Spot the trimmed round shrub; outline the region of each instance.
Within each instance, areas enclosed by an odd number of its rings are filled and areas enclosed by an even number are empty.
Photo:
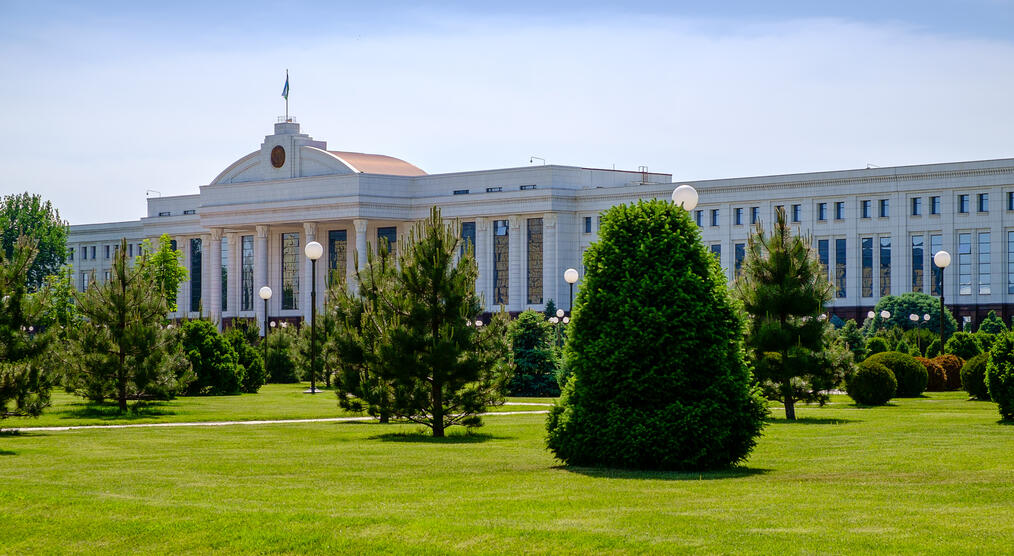
[[[548,447],[565,464],[647,469],[693,470],[723,468],[745,459],[755,444],[767,413],[766,404],[752,384],[743,353],[743,321],[728,293],[724,272],[712,253],[701,242],[699,230],[686,211],[670,202],[656,200],[612,207],[603,214],[599,240],[585,251],[583,284],[578,293],[565,349],[568,368],[573,374],[547,419]]]
[[[917,397],[925,391],[928,381],[928,373],[926,368],[910,355],[898,352],[884,352],[870,356],[867,360],[884,365],[893,373],[897,384],[896,397]]]
[[[875,336],[868,339],[866,343],[866,348],[867,354],[871,355],[879,353],[890,351],[890,346],[888,342],[885,338],[879,336]]]
[[[989,354],[982,353],[966,361],[960,371],[961,388],[971,396],[977,399],[986,401],[991,400],[985,380],[985,375],[987,366],[989,359]]]
[[[858,365],[855,372],[850,376],[846,383],[847,394],[858,404],[872,406],[885,404],[896,394],[897,382],[894,375],[889,368],[880,363],[868,359]]]
[[[926,358],[934,358],[940,355],[940,351],[941,345],[939,338],[932,341],[926,348],[925,353]]]
[[[942,354],[932,359],[941,366],[944,370],[946,378],[946,389],[949,391],[962,390],[961,370],[966,361],[952,354]]]
[[[928,374],[927,391],[939,392],[947,390],[947,378],[945,368],[934,360],[916,356],[916,360],[926,368]]]
[[[214,395],[236,394],[240,392],[245,370],[237,364],[237,355],[228,341],[219,333],[215,324],[206,320],[193,320],[182,323],[183,349],[190,361],[197,379],[188,386],[187,393],[191,395],[203,394]]]
[[[1010,334],[1002,334],[997,336],[990,354],[985,375],[985,380],[990,398],[998,404],[998,409],[1002,419],[1006,421],[1014,420],[1014,337]]]
[[[974,334],[967,332],[956,332],[946,342],[944,351],[957,356],[966,361],[983,352],[983,350],[978,338]]]

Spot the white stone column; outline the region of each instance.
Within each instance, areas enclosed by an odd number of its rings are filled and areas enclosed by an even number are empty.
[[[522,279],[522,261],[523,255],[522,242],[523,232],[521,226],[522,219],[518,215],[513,215],[508,218],[509,229],[508,234],[508,255],[509,259],[508,274],[508,299],[507,310],[512,311],[522,311],[524,306],[524,285]]]
[[[221,296],[222,281],[221,276],[221,242],[222,230],[218,228],[211,228],[210,234],[206,234],[202,240],[204,244],[205,260],[209,263],[205,266],[208,270],[204,273],[208,276],[207,286],[203,286],[202,300],[208,314],[221,331],[221,322],[222,316],[221,305],[222,301]]]
[[[311,294],[315,279],[312,273],[312,261],[306,257],[303,247],[312,241],[317,241],[316,236],[318,227],[316,222],[304,222],[303,226],[304,230],[304,237],[300,251],[300,256],[304,261],[304,267],[303,278],[301,286],[301,306],[304,322],[309,323],[311,315]],[[318,281],[318,301],[324,297],[321,294],[320,285]],[[326,264],[326,259],[323,257],[317,262]],[[319,267],[316,274],[320,274]]]
[[[227,242],[227,312],[233,316],[239,316],[240,307],[241,272],[238,253],[239,247],[239,234],[233,232],[226,234]]]
[[[552,299],[557,307],[562,307],[559,292],[559,284],[563,271],[559,267],[557,251],[558,247],[558,229],[556,213],[545,213],[543,217],[543,302],[548,304],[548,300]]]
[[[356,255],[358,263],[357,268],[361,271],[365,268],[367,261],[367,235],[366,235],[368,224],[367,219],[355,219],[353,222],[355,231]]]
[[[490,219],[481,217],[476,219],[476,239],[474,247],[474,254],[477,262],[478,274],[476,289],[477,294],[481,296],[484,307],[487,311],[491,310],[493,301],[492,296],[492,244],[490,232]]]
[[[266,332],[263,328],[265,316],[264,307],[264,302],[260,298],[258,294],[260,288],[266,285],[270,285],[268,282],[268,238],[269,230],[267,225],[258,225],[256,228],[256,234],[254,242],[254,256],[255,260],[254,275],[254,306],[258,325],[261,329],[261,336]],[[273,291],[272,300],[280,294],[280,291]],[[271,288],[274,290],[280,288]]]

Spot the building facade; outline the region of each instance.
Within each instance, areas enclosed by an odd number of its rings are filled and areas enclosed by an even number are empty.
[[[168,234],[183,253],[189,277],[181,286],[174,318],[208,316],[225,323],[235,318],[255,318],[263,324],[266,310],[256,291],[267,284],[274,293],[266,308],[269,319],[301,320],[309,315],[311,264],[303,254],[303,245],[316,240],[325,247],[315,279],[320,293],[329,280],[354,280],[354,270],[366,260],[356,256],[383,239],[396,248],[403,235],[436,204],[474,246],[479,273],[476,286],[489,310],[502,305],[512,312],[544,308],[547,301],[569,310],[569,286],[563,279],[564,270],[573,266],[583,275],[581,254],[597,236],[600,212],[612,206],[650,198],[668,199],[675,185],[671,175],[550,165],[431,175],[404,161],[388,156],[329,150],[326,144],[300,132],[299,123],[283,120],[255,151],[235,161],[195,195],[149,198],[147,215],[137,221],[71,226],[69,240],[76,285],[83,289],[91,278],[107,279],[113,255],[125,237],[129,256],[135,255],[142,241]],[[842,318],[862,318],[881,296],[916,291],[938,295],[941,290],[955,314],[977,323],[991,308],[1007,319],[1014,315],[1014,159],[980,161],[686,182],[697,188],[701,202],[692,215],[731,280],[735,279],[745,254],[747,238],[756,223],[769,225],[780,206],[800,232],[809,234],[836,290],[828,311]],[[940,248],[951,252],[953,261],[941,281],[930,259]]]

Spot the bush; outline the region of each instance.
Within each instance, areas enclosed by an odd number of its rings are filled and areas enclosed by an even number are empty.
[[[973,334],[981,348],[982,352],[989,352],[997,336],[997,334],[985,332],[981,330]]]
[[[960,371],[960,376],[962,388],[965,391],[971,396],[977,399],[987,401],[991,399],[989,393],[985,380],[986,369],[989,359],[989,354],[982,353],[966,361]]]
[[[743,357],[742,318],[728,294],[724,273],[714,255],[701,243],[699,230],[685,210],[667,201],[642,201],[636,204],[615,206],[604,212],[599,239],[584,252],[586,273],[577,296],[566,347],[567,362],[573,375],[547,419],[548,447],[567,464],[659,469],[707,469],[725,467],[743,460],[753,448],[767,412],[764,401],[750,385],[751,378]],[[626,316],[637,315],[638,326],[631,326]]]
[[[244,329],[233,327],[223,334],[237,355],[237,362],[243,369],[242,391],[248,393],[256,393],[266,381],[266,373],[261,352],[249,343],[249,337]]]
[[[947,390],[947,378],[945,368],[934,360],[916,356],[916,360],[926,368],[928,374],[927,391],[939,392]]]
[[[847,393],[857,404],[873,406],[885,404],[896,394],[897,382],[894,375],[888,367],[870,359],[858,364],[855,372],[847,379],[846,388]]]
[[[293,353],[296,347],[296,333],[293,327],[284,326],[276,328],[270,331],[265,340],[267,344],[267,357],[264,364],[269,383],[293,383],[300,382]]]
[[[1002,334],[997,339],[990,353],[985,375],[985,381],[990,398],[998,404],[998,409],[1002,419],[1006,421],[1014,420],[1014,337],[1010,334]]]
[[[984,320],[980,323],[978,331],[983,333],[994,334],[999,334],[1007,332],[1007,327],[999,317],[994,310],[990,310]]]
[[[928,358],[934,358],[940,355],[941,344],[939,339],[934,339],[927,347],[925,351],[925,356]]]
[[[557,396],[561,393],[556,377],[556,368],[552,346],[552,325],[547,321],[542,313],[530,309],[521,313],[511,324],[509,330],[513,356],[514,372],[509,388],[509,396]]]
[[[982,347],[974,334],[967,332],[955,332],[947,341],[943,352],[955,355],[965,360],[968,360],[983,352]]]
[[[206,320],[192,320],[182,324],[183,349],[190,361],[197,378],[188,388],[187,393],[191,395],[205,394],[214,395],[235,394],[240,392],[244,376],[243,370],[237,363],[237,355],[228,341],[219,333],[215,324]]]
[[[875,336],[868,339],[866,343],[866,351],[868,355],[873,355],[879,353],[886,352],[890,350],[889,342],[884,338],[879,336]]]
[[[946,378],[946,390],[951,391],[962,389],[961,374],[961,370],[965,362],[958,357],[952,354],[945,354],[934,357],[933,361],[940,365],[944,370]]]
[[[897,352],[883,352],[869,357],[867,361],[877,362],[887,367],[893,373],[896,380],[896,396],[901,397],[911,397],[918,396],[925,391],[928,380],[928,373],[926,368],[910,355]]]
[[[909,345],[906,340],[902,339],[897,344],[894,350],[895,351],[915,356],[920,354],[915,350],[914,346]]]

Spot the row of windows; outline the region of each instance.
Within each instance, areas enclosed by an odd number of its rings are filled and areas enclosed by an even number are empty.
[[[97,260],[98,246],[91,246],[80,246],[80,260]],[[120,243],[108,245],[102,245],[102,253],[104,259],[110,259],[113,255],[119,251]],[[127,243],[128,257],[134,257],[135,244]],[[68,261],[74,261],[75,257],[75,249],[68,249]],[[139,243],[136,248],[139,255],[141,247]]]
[[[956,268],[959,295],[971,295],[974,291],[983,296],[992,294],[991,259],[991,232],[980,231],[957,233]],[[859,237],[861,297],[873,297],[876,284],[880,296],[892,295],[892,236]],[[939,296],[942,289],[942,271],[932,263],[932,258],[943,246],[943,236],[939,234],[922,235],[918,234],[910,237],[911,261],[911,277],[908,291],[928,293]],[[843,238],[835,239],[817,239],[816,244],[818,259],[829,273],[828,277],[835,287],[835,297],[846,298],[847,241]],[[1007,246],[1007,294],[1014,294],[1014,231],[1008,231],[1006,236]],[[746,250],[746,243],[734,243],[734,278],[740,275]],[[717,256],[721,256],[721,244],[712,244],[709,249]],[[831,241],[834,241],[835,251],[834,269],[830,266]],[[930,279],[927,284],[925,270],[931,269]],[[928,240],[929,250],[925,249]]]
[[[963,214],[970,213],[971,194],[959,194],[957,198],[957,212]],[[989,193],[978,193],[976,197],[976,211],[980,213],[989,213]],[[819,202],[816,206],[816,221],[828,221],[830,202]],[[910,201],[910,215],[915,216],[923,216],[923,197],[912,197]],[[873,200],[860,200],[860,218],[869,219],[873,217]],[[792,223],[802,222],[802,204],[791,204],[787,216]],[[890,199],[877,199],[877,215],[881,218],[888,218],[890,214]],[[941,196],[929,196],[929,215],[939,215],[942,211]],[[834,220],[845,220],[845,201],[835,201],[833,206]],[[744,225],[744,207],[735,207],[733,211],[733,225]],[[710,227],[720,226],[719,209],[710,209]],[[759,219],[759,207],[750,207],[750,224],[756,224]],[[1007,210],[1014,211],[1014,192],[1007,192]],[[694,215],[697,225],[703,227],[704,210],[697,210]],[[775,211],[785,210],[785,205],[775,205]],[[586,224],[586,233],[590,230]]]

